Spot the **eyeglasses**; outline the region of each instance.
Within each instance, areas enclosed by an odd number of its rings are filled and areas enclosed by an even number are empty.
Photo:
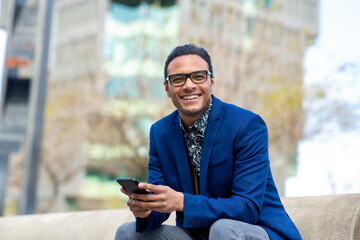
[[[211,77],[212,73],[210,71],[206,70],[199,70],[201,71],[197,71],[187,74],[173,74],[166,77],[165,81],[169,81],[171,85],[176,86],[183,86],[186,82],[189,77],[190,79],[193,83],[198,84],[205,82],[207,79],[207,75],[210,75]]]

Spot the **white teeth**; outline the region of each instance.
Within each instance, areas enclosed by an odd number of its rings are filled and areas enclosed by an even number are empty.
[[[188,100],[189,100],[197,98],[196,94],[195,96],[184,96],[183,99]]]

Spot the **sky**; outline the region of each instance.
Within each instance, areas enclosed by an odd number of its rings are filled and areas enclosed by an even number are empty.
[[[321,0],[319,12],[319,34],[314,45],[307,49],[304,59],[304,85],[309,88],[315,84],[321,84],[327,87],[328,100],[346,102],[349,106],[355,104],[360,105],[360,77],[359,68],[357,73],[334,73],[334,69],[343,63],[350,62],[357,63],[360,67],[360,29],[358,25],[360,21],[360,0]],[[333,132],[329,134],[321,134],[310,139],[301,141],[299,145],[298,166],[297,176],[288,178],[286,183],[285,196],[302,196],[335,194],[356,193],[360,192],[360,132],[354,131],[345,133],[340,130],[336,124],[332,124]],[[335,81],[328,84],[330,80],[329,76],[335,76]],[[311,113],[304,127],[311,123]]]
[[[360,18],[359,14],[360,10],[360,0],[344,0],[340,1],[336,0],[322,0],[320,3],[320,34],[317,43],[317,45],[322,47],[329,55],[335,55],[339,59],[352,59],[359,60],[360,55],[359,51],[354,51],[355,49],[359,50],[358,46],[360,42],[359,23]]]

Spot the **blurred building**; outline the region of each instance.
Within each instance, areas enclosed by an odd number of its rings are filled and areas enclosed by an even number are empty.
[[[302,58],[306,47],[312,44],[317,35],[318,27],[318,0],[234,0],[230,1],[210,0],[185,0],[179,2],[181,11],[180,38],[181,42],[195,42],[207,47],[214,57],[214,66],[219,66],[217,70],[222,79],[235,78],[236,80],[216,89],[217,93],[233,99],[235,93],[229,91],[230,86],[240,96],[242,105],[249,106],[253,104],[248,101],[253,97],[244,97],[254,94],[255,86],[259,88],[258,83],[269,77],[278,70],[285,72],[292,78],[302,78],[297,72],[289,72],[293,69],[300,66],[296,71],[301,71]],[[239,88],[239,83],[246,77],[247,84],[255,85],[248,88]],[[229,62],[231,66],[223,64],[223,60]]]
[[[104,81],[105,87],[105,96],[114,96],[139,97],[136,86],[140,86],[139,79],[146,78],[146,81],[157,82],[162,75],[162,67],[163,56],[177,42],[178,28],[178,8],[173,1],[111,1],[89,0],[64,0],[56,2],[54,16],[52,41],[51,76],[51,81],[72,81],[82,79],[96,78]],[[125,87],[134,90],[129,92],[121,91]],[[156,85],[161,86],[161,81]]]
[[[7,43],[4,75],[2,77],[3,84],[2,84],[0,104],[0,178],[1,185],[0,188],[0,216],[2,213],[2,206],[5,200],[19,195],[21,182],[20,179],[15,180],[16,184],[16,188],[10,188],[6,190],[6,185],[11,185],[9,169],[19,167],[19,162],[9,161],[13,155],[18,155],[24,144],[28,121],[30,88],[32,80],[33,72],[35,48],[38,11],[38,1],[33,0],[23,1],[10,0],[1,2],[1,28],[7,31]],[[18,177],[22,176],[23,171],[19,171]]]

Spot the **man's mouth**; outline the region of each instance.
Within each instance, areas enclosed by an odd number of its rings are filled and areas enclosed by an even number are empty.
[[[188,96],[183,96],[182,99],[186,100],[190,100],[195,99],[199,97],[199,95],[192,95]]]

